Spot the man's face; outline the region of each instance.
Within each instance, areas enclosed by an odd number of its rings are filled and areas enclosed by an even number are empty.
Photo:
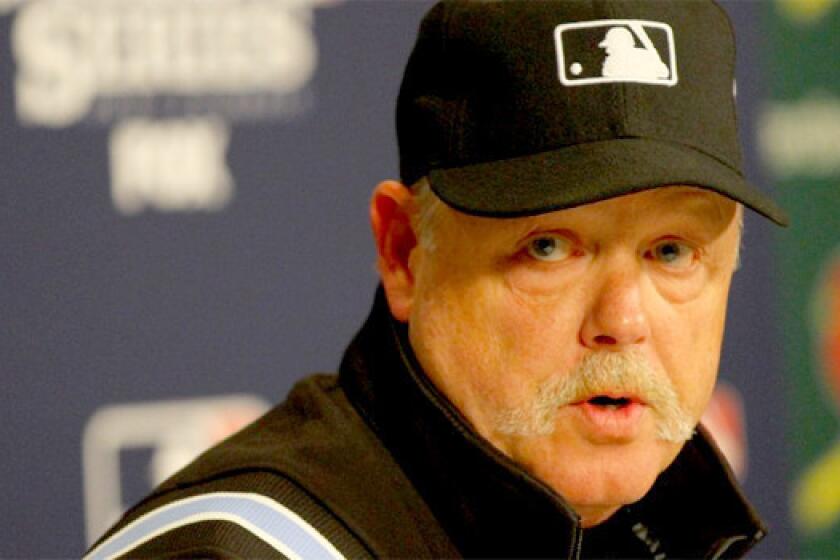
[[[445,209],[436,224],[433,249],[415,247],[409,260],[413,281],[409,319],[409,338],[424,371],[490,443],[561,494],[580,514],[586,527],[602,522],[620,506],[637,501],[649,490],[658,474],[671,463],[704,410],[715,384],[729,287],[740,239],[737,204],[707,190],[672,186],[533,217],[510,219],[477,218]]]

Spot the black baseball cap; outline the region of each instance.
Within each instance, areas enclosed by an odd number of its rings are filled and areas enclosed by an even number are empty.
[[[738,201],[781,225],[788,225],[787,215],[775,202],[744,179],[735,112],[734,35],[725,11],[710,0],[446,0],[435,5],[423,19],[415,46],[407,65],[397,104],[397,128],[402,182],[409,185],[426,176],[434,192],[448,205],[471,215],[510,217],[539,214],[662,186],[687,185],[709,189]]]

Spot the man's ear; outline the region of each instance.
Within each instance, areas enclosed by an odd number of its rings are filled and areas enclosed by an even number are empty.
[[[370,218],[378,254],[377,266],[392,315],[401,322],[407,322],[410,315],[414,294],[414,278],[409,267],[409,257],[418,243],[411,222],[411,215],[414,203],[413,195],[409,188],[396,181],[384,181],[375,188],[370,205]]]

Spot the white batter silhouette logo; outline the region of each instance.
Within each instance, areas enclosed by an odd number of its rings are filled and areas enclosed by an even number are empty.
[[[559,77],[562,84],[568,86],[578,86],[603,83],[627,82],[666,86],[672,86],[677,84],[676,59],[673,32],[669,25],[658,22],[639,20],[601,20],[559,25],[555,28],[555,40],[558,62]]]
[[[606,77],[654,79],[660,79],[669,77],[669,70],[662,61],[658,53],[651,43],[641,48],[635,46],[635,40],[632,33],[625,27],[614,27],[609,30],[599,47],[605,49],[607,56],[603,65],[602,74]],[[650,42],[644,31],[642,36]]]

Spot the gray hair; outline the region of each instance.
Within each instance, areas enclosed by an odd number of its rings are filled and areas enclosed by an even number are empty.
[[[411,224],[420,246],[428,252],[434,252],[436,245],[436,229],[445,205],[441,200],[432,190],[428,179],[423,177],[411,187],[414,199],[414,206],[411,216]]]

